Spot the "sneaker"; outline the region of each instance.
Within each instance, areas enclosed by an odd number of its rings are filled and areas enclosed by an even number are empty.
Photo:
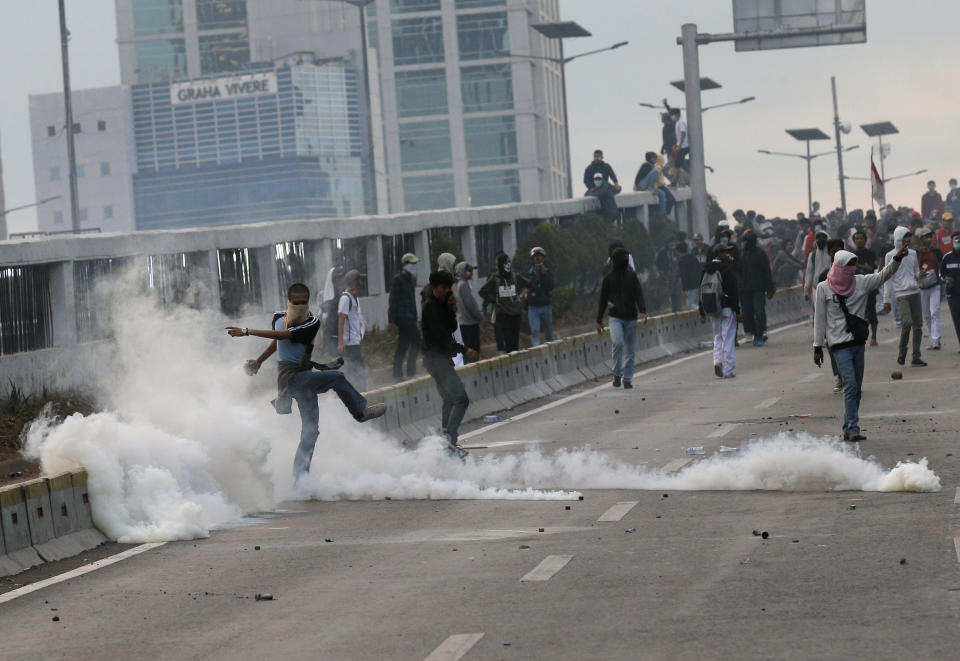
[[[386,413],[387,407],[386,403],[377,403],[379,404],[368,405],[360,416],[356,416],[357,422],[366,422],[382,416]]]
[[[837,377],[833,390],[834,393],[838,393],[842,392],[843,388],[842,379],[839,377]]]
[[[866,437],[861,434],[860,430],[856,428],[852,428],[844,433],[844,440],[850,442],[856,442],[865,441]]]
[[[716,377],[721,378],[723,378],[722,365],[718,363],[714,365],[714,370]]]
[[[618,388],[621,386],[621,377],[618,376],[614,376],[613,381],[612,383],[613,387]]]
[[[927,366],[927,363],[920,359],[915,359],[911,361],[911,365],[917,367],[923,366]]]
[[[870,346],[878,346],[879,344],[876,338],[874,336],[870,341]]]
[[[730,372],[732,373],[723,376],[723,378],[728,379],[732,378],[736,378],[736,373],[734,372]]]
[[[927,347],[927,350],[941,350],[941,346],[938,342]]]
[[[902,366],[903,365],[905,364],[905,357],[898,357],[897,359],[897,363]]]
[[[633,389],[632,381],[624,379],[623,382],[623,388],[626,389]]]

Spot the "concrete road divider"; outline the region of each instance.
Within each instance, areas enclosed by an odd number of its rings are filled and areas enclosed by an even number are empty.
[[[20,485],[11,485],[0,488],[0,515],[2,515],[2,532],[4,547],[4,555],[0,557],[0,575],[7,575],[19,572],[42,563],[42,559],[33,548],[31,542],[26,502],[23,491]]]

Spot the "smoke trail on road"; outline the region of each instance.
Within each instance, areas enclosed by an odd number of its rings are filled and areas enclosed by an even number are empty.
[[[243,374],[242,360],[260,354],[266,341],[228,338],[222,330],[227,321],[218,315],[189,309],[161,310],[135,289],[122,287],[116,300],[123,301],[122,313],[112,315],[116,346],[109,359],[89,373],[89,383],[98,392],[105,411],[90,416],[74,415],[60,422],[42,417],[27,432],[26,454],[39,458],[46,473],[82,466],[88,470],[94,521],[110,538],[125,542],[180,540],[207,536],[212,528],[233,522],[248,514],[272,510],[279,499],[541,499],[577,499],[579,489],[606,488],[673,490],[798,490],[937,491],[941,483],[924,461],[903,463],[888,471],[871,459],[863,459],[838,442],[788,434],[744,445],[738,454],[700,460],[674,475],[626,463],[609,454],[584,448],[546,453],[536,450],[470,456],[465,463],[448,456],[440,439],[425,439],[412,451],[369,426],[356,423],[332,394],[321,397],[321,432],[309,481],[295,492],[290,473],[294,451],[299,440],[299,415],[277,416],[268,403],[275,391],[275,371],[270,364],[253,380]]]

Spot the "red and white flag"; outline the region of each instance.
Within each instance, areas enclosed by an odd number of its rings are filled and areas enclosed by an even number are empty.
[[[879,206],[885,206],[885,185],[882,178],[879,173],[871,157],[871,174],[872,196]]]

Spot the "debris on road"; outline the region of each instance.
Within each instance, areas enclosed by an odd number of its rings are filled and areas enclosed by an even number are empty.
[[[899,562],[901,566],[902,565],[906,565],[907,563],[907,562],[906,558],[901,558]]]
[[[891,374],[891,379],[896,380],[901,380],[903,376],[901,371],[893,371]]]
[[[254,548],[254,550],[258,551],[262,549],[261,548],[259,545],[256,545]]]
[[[763,531],[760,536],[761,536],[762,539],[767,539],[769,538],[769,534],[767,531]]]
[[[618,415],[620,413],[619,409],[615,409],[614,411],[615,415]]]
[[[856,508],[856,506],[854,505],[849,505],[848,508],[850,510],[855,510]]]
[[[330,538],[326,538],[323,540],[327,543],[331,543],[334,541]]]
[[[520,551],[521,550],[529,550],[531,547],[529,545],[523,544],[518,547]]]
[[[272,594],[268,593],[258,593],[254,596],[256,601],[272,601],[274,598]]]
[[[571,510],[571,506],[567,505],[566,507],[565,505],[565,510]]]
[[[719,449],[720,454],[721,453],[729,453],[736,452],[740,449],[737,447],[733,447],[722,445],[721,445]]]
[[[689,447],[685,449],[685,454],[690,455],[705,455],[705,450],[703,446],[697,446],[695,447]]]
[[[544,528],[540,528],[539,527],[538,532],[542,533],[546,531],[545,530]]]
[[[636,531],[636,527],[625,530],[626,533],[635,533]]]
[[[487,415],[485,416],[484,417],[484,422],[491,423],[499,422],[501,418],[497,415]]]
[[[52,616],[52,621],[55,622],[59,622],[60,620],[59,616],[54,616],[53,618]]]

